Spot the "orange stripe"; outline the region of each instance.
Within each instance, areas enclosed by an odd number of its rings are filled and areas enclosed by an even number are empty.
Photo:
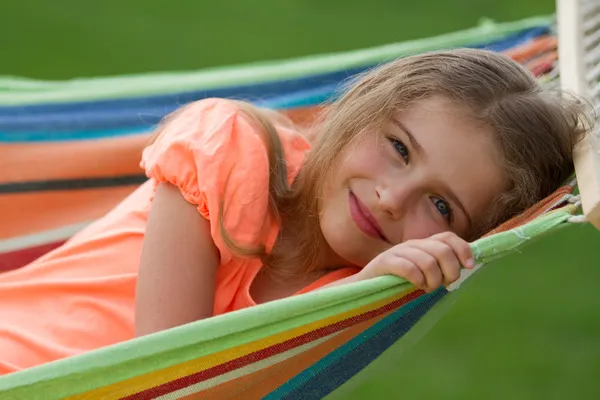
[[[564,196],[573,192],[573,187],[567,185],[558,189],[549,196],[534,205],[521,214],[512,218],[486,234],[484,237],[509,230],[527,223],[548,211],[550,207],[551,207]]]
[[[394,311],[390,311],[375,318],[360,323],[348,329],[320,344],[306,351],[277,364],[203,391],[180,398],[184,399],[207,398],[223,399],[227,398],[244,399],[260,399],[271,392],[305,369],[309,367],[322,358]]]
[[[525,62],[525,67],[531,70],[535,70],[539,66],[545,64],[552,64],[558,60],[558,54],[557,50],[553,50],[533,58],[526,63]]]
[[[69,142],[13,144],[6,144],[0,145],[0,158],[2,165],[0,172],[0,183],[34,181],[130,175],[144,173],[139,165],[142,150],[148,140],[148,136],[143,135],[130,136],[97,140]]]
[[[541,36],[521,46],[505,51],[504,54],[510,57],[517,62],[522,63],[535,56],[547,51],[557,49],[557,38],[553,36]]]
[[[129,186],[56,192],[38,192],[4,195],[0,196],[0,210],[2,210],[2,220],[0,224],[0,239],[5,239],[17,236],[21,236],[53,229],[63,226],[72,225],[94,220],[103,216],[138,187],[138,185]]]

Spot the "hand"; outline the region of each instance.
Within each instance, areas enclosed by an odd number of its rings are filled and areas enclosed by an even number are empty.
[[[426,239],[410,240],[395,246],[378,255],[355,276],[359,280],[369,279],[378,276],[392,274],[405,279],[416,287],[429,293],[443,285],[446,286],[460,278],[461,265],[470,270],[474,267],[474,259],[469,244],[452,232],[443,232]]]

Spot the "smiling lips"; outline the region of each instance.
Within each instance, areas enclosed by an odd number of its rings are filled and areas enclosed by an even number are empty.
[[[381,229],[375,218],[364,204],[356,197],[352,191],[349,191],[349,207],[352,218],[359,229],[369,236],[389,242],[383,234]]]

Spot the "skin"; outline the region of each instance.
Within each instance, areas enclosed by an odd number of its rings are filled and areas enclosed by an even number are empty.
[[[501,164],[491,142],[491,132],[468,117],[467,111],[440,97],[433,97],[420,102],[410,109],[397,113],[382,132],[370,132],[341,156],[333,176],[323,193],[320,226],[327,245],[328,261],[324,267],[357,266],[363,268],[358,274],[331,285],[338,285],[392,273],[406,279],[417,287],[430,291],[458,279],[461,266],[473,267],[471,250],[464,238],[468,236],[472,223],[483,217],[497,195],[501,193],[504,185]],[[215,278],[218,265],[218,253],[210,235],[210,226],[191,204],[187,203],[176,188],[168,184],[160,184],[151,209],[142,252],[136,299],[136,335],[143,335],[211,316],[215,291]],[[253,283],[251,293],[257,303],[289,296],[308,283],[309,275],[282,283],[266,274],[259,274]],[[384,237],[373,238],[360,229],[350,213],[350,190],[376,220]]]
[[[176,186],[161,183],[158,187],[149,215],[142,252],[136,291],[135,318],[135,336],[141,336],[212,316],[214,298],[216,273],[218,265],[218,251],[210,235],[210,223],[198,213],[196,207],[185,200]]]

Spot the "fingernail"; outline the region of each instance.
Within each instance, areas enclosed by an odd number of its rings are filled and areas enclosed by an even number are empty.
[[[465,263],[465,267],[469,269],[473,268],[475,266],[475,262],[473,258],[468,258]]]

